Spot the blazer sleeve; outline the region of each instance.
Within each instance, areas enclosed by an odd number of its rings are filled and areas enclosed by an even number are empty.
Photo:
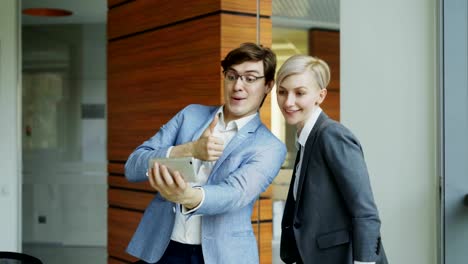
[[[156,134],[139,146],[131,153],[125,165],[125,175],[128,181],[133,182],[138,182],[148,180],[146,174],[148,167],[149,160],[152,158],[166,157],[166,153],[170,147],[175,145],[179,130],[182,124],[184,113],[190,107],[186,107],[173,117],[169,122],[162,126]]]
[[[219,214],[242,208],[249,204],[261,194],[271,183],[277,175],[281,166],[284,161],[286,153],[286,149],[284,145],[278,141],[266,148],[263,148],[257,152],[248,160],[237,169],[231,172],[225,180],[218,184],[208,185],[203,186],[205,193],[205,199],[200,208],[192,213],[196,215],[212,215]]]
[[[321,133],[322,141],[321,147],[323,151],[325,160],[333,175],[339,190],[341,193],[352,218],[352,230],[354,261],[375,262],[378,258],[378,251],[380,240],[380,221],[377,208],[374,201],[367,169],[361,147],[358,141],[352,133],[339,123],[335,123],[326,127]]]

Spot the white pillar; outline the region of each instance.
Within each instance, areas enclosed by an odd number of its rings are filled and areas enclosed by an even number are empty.
[[[20,27],[18,11],[18,1],[14,0],[2,0],[0,3],[0,213],[0,251],[21,251],[21,136],[20,124],[21,120],[21,101],[20,70],[20,57],[19,53],[20,49],[19,38]]]
[[[436,126],[437,113],[435,96],[437,87],[436,75],[437,71],[436,64],[437,0],[342,0],[341,5],[341,121],[354,132],[361,141],[369,170],[374,193],[382,221],[383,241],[390,263],[418,263],[433,264],[437,263],[437,250],[438,188],[436,160],[437,143]]]

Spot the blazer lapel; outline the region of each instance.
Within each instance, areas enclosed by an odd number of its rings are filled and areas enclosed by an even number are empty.
[[[308,168],[308,162],[318,134],[324,122],[324,121],[328,119],[328,116],[323,112],[322,112],[316,122],[306,142],[304,152],[303,160],[301,166],[301,170],[300,175],[297,192],[296,199],[296,209],[295,211],[297,212],[299,202],[301,198],[302,188],[304,181],[306,177],[306,173]]]
[[[213,176],[218,169],[230,154],[236,149],[237,149],[243,145],[247,144],[252,139],[254,134],[257,129],[261,124],[261,122],[258,114],[250,121],[239,131],[237,133],[234,137],[225,148],[222,155],[216,162],[213,168],[209,178],[210,179],[212,174]]]

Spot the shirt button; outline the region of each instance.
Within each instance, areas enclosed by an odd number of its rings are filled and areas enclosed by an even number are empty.
[[[173,213],[177,213],[176,212],[175,206],[172,207]]]

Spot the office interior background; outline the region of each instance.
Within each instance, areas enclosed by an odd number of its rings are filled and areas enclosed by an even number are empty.
[[[188,76],[186,81],[210,87],[217,86],[218,91],[184,99],[186,104],[197,100],[219,103],[219,61],[213,59],[224,53],[229,41],[259,41],[277,51],[279,63],[295,53],[331,56],[333,76],[338,77],[328,99],[332,103],[324,106],[355,133],[363,145],[375,198],[381,214],[383,240],[390,263],[466,263],[468,239],[468,210],[462,203],[468,191],[468,93],[466,76],[468,61],[468,6],[465,0],[293,1],[261,0],[258,19],[256,1],[208,1],[221,4],[214,10],[200,8],[202,12],[194,16],[188,8],[171,9],[171,14],[180,14],[181,20],[167,24],[161,16],[160,25],[134,32],[120,23],[122,33],[109,23],[112,14],[123,16],[142,1],[105,1],[1,0],[0,5],[0,119],[3,125],[0,131],[0,165],[3,174],[0,178],[0,251],[21,251],[40,257],[46,263],[126,263],[133,260],[123,252],[129,232],[123,229],[133,227],[151,195],[147,186],[129,186],[124,181],[121,168],[129,145],[135,147],[149,135],[141,135],[131,143],[121,141],[129,127],[125,120],[116,120],[128,100],[115,84],[116,73],[124,74],[133,70],[121,63],[132,51],[145,52],[145,47],[131,46],[128,36],[162,35],[165,29],[180,37],[156,46],[163,55],[168,51],[179,59],[196,60],[198,55],[184,50],[169,50],[184,40],[184,23],[206,26],[211,31],[210,22],[220,23],[219,32],[205,40],[219,41],[217,54],[206,52],[212,64],[206,72],[215,74],[213,79]],[[261,263],[279,263],[276,227],[283,183],[279,177],[268,193],[259,199],[252,223],[259,238]],[[262,111],[273,132],[285,142],[291,152],[284,166],[286,176],[293,156],[293,129],[283,124],[272,92],[270,103]],[[21,15],[21,9],[41,6],[69,8],[75,14],[65,18],[37,18]],[[154,86],[168,91],[160,93],[171,103],[180,95],[168,92],[175,76],[166,72],[167,82]],[[162,2],[149,11],[148,17],[170,3]],[[156,132],[157,125],[145,124],[147,131]],[[231,33],[236,28],[245,28],[241,33]],[[142,88],[131,93],[137,98]],[[133,116],[144,121],[149,116]],[[205,1],[191,1],[193,6]]]

